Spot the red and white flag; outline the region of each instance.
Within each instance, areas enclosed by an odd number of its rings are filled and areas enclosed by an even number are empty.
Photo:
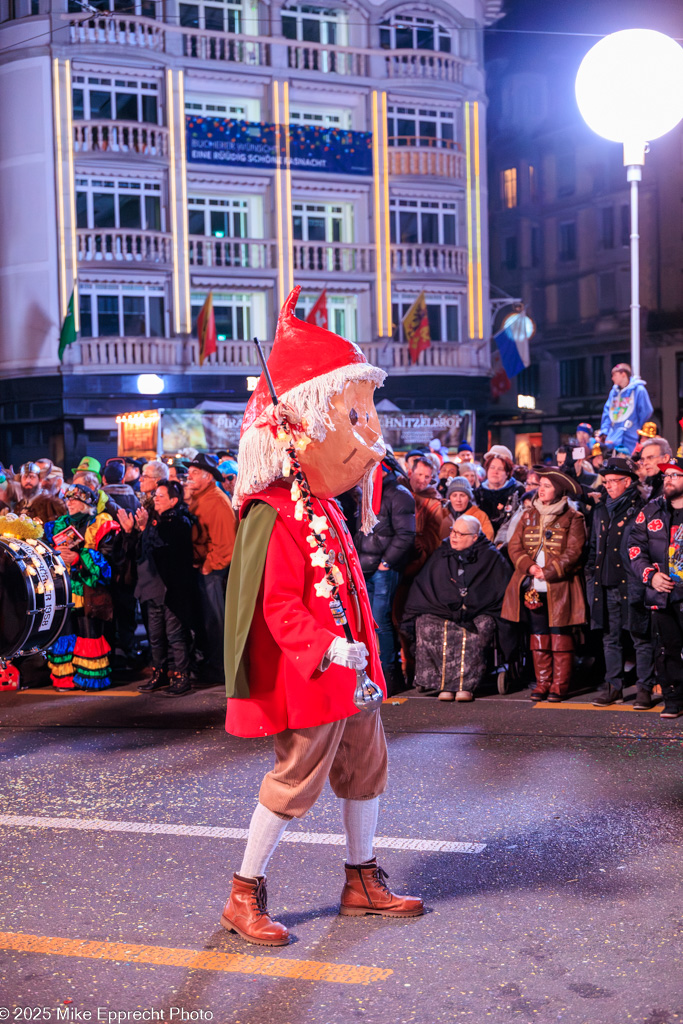
[[[327,296],[326,288],[321,293],[318,299],[306,318],[306,322],[311,323],[322,329],[328,329],[328,319]]]

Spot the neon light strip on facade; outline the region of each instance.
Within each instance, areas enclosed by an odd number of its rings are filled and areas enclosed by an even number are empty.
[[[378,337],[384,337],[382,270],[382,258],[380,212],[380,173],[379,140],[378,95],[376,89],[372,95],[372,123],[373,127],[372,138],[373,167],[374,203],[375,245],[376,253],[376,292]]]
[[[280,115],[279,100],[279,81],[273,81],[273,103],[276,133],[276,159],[275,182],[277,222],[279,308],[283,305],[285,300],[284,253],[282,195],[281,190],[282,186],[281,149]]]
[[[480,146],[479,123],[479,102],[473,102],[474,120],[474,164],[476,208],[475,212],[476,218],[477,270],[477,288],[478,338],[483,338],[483,288],[482,255],[481,206],[480,181]]]
[[[174,326],[176,334],[180,334],[182,329],[180,319],[179,263],[176,167],[176,138],[174,113],[172,69],[167,69],[167,100],[169,131],[170,182],[173,259]]]
[[[471,199],[472,180],[471,169],[470,115],[470,103],[465,102],[465,141],[466,163],[466,198],[468,265],[468,308],[469,320],[468,329],[469,337],[475,337],[474,312],[474,274],[473,251],[473,233]]]
[[[76,332],[80,331],[80,307],[78,293],[78,265],[77,242],[77,227],[75,193],[75,181],[73,147],[72,95],[71,72],[71,61],[67,59],[65,63],[65,101],[67,120],[68,152],[68,167],[69,179],[68,186],[70,210],[72,265],[74,323]]]
[[[382,92],[382,114],[381,125],[382,129],[383,183],[383,195],[384,205],[383,209],[384,223],[384,242],[385,284],[387,328],[387,337],[391,337],[393,328],[392,321],[391,268],[390,226],[389,207],[389,172],[388,139],[387,94]]]
[[[293,227],[292,202],[291,157],[290,159],[291,145],[289,105],[289,84],[287,80],[283,84],[283,99],[286,153],[285,179],[286,187],[286,204],[287,214],[286,221],[287,243],[289,289],[290,293],[294,286],[293,268],[294,264],[293,253]]]
[[[178,70],[178,104],[181,117],[182,130],[180,151],[181,157],[181,203],[183,214],[183,243],[182,247],[184,280],[185,286],[185,333],[191,333],[191,310],[189,256],[189,237],[187,181],[187,172],[185,122],[184,80],[184,71]]]
[[[59,73],[59,61],[55,58],[53,62],[53,88],[54,96],[53,100],[54,108],[56,151],[57,188],[59,253],[60,298],[61,316],[62,322],[66,316],[68,303],[66,275],[66,255],[64,231],[64,187],[63,178],[62,145],[61,110]]]

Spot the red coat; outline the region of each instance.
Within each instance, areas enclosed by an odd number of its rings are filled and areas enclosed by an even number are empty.
[[[263,575],[246,648],[249,670],[250,698],[227,700],[226,732],[247,738],[271,735],[287,729],[303,729],[344,719],[358,712],[352,700],[356,682],[355,671],[333,664],[322,673],[318,668],[334,637],[344,635],[343,628],[334,623],[327,598],[318,597],[313,586],[323,578],[323,570],[311,566],[308,522],[294,519],[295,504],[290,497],[289,486],[281,480],[246,501],[241,512],[245,514],[249,501],[256,499],[269,503],[278,512],[269,543]],[[348,615],[353,637],[365,643],[369,652],[368,674],[380,687],[384,685],[372,613],[358,557],[344,518],[335,502],[313,499],[315,514],[325,514],[335,532],[327,530],[327,549],[333,551],[345,579],[339,593]],[[348,587],[348,568],[358,597],[356,603]]]

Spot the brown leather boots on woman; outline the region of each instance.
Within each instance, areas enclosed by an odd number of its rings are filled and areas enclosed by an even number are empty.
[[[573,667],[574,649],[573,636],[566,634],[532,634],[530,638],[530,648],[532,653],[536,683],[530,695],[532,702],[546,699],[551,702],[561,702],[568,693]]]

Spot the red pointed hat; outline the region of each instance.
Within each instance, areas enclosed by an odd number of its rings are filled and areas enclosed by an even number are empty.
[[[289,295],[280,313],[268,365],[277,397],[298,422],[306,421],[306,432],[311,438],[323,440],[327,432],[329,399],[342,391],[348,381],[368,380],[380,387],[387,375],[383,370],[370,364],[359,347],[334,333],[297,318],[294,312],[301,289],[297,286]],[[235,504],[239,506],[246,496],[260,491],[282,475],[282,449],[276,445],[265,414],[272,408],[272,399],[263,373],[246,407],[242,425],[238,461],[239,471],[234,494]]]
[[[355,344],[330,331],[296,317],[295,311],[301,287],[297,286],[292,291],[285,302],[280,313],[274,340],[267,363],[277,396],[280,400],[289,392],[316,379],[347,367],[364,365],[370,370],[370,365],[361,349]],[[271,407],[272,401],[265,377],[262,373],[246,407],[241,430],[242,436],[259,417]]]

